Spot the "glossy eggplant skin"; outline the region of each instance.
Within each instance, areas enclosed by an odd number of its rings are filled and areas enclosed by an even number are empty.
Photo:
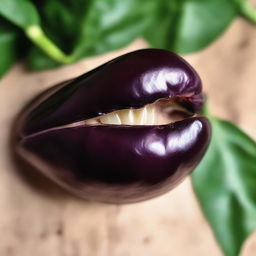
[[[172,189],[193,170],[205,153],[211,137],[211,130],[209,121],[204,117],[197,115],[165,125],[87,125],[82,122],[72,125],[76,122],[99,116],[105,113],[127,108],[139,108],[163,98],[167,99],[173,97],[191,111],[197,113],[203,102],[201,81],[195,70],[182,58],[165,50],[151,49],[145,49],[126,54],[111,61],[79,77],[57,87],[46,96],[37,98],[36,103],[21,115],[17,131],[20,137],[17,150],[20,155],[51,179],[72,193],[85,199],[111,203],[131,203],[148,199],[162,194]]]
[[[125,126],[121,128],[115,125],[91,126],[83,126],[45,131],[24,138],[21,144],[23,155],[47,175],[70,191],[86,199],[112,203],[129,203],[148,199],[161,194],[171,189],[179,183],[183,178],[189,174],[200,160],[206,150],[210,137],[210,128],[208,120],[203,117],[195,117],[176,122],[172,124],[156,126]]]
[[[138,108],[162,98],[168,98],[172,96],[189,95],[182,99],[187,101],[188,106],[193,111],[198,111],[202,103],[202,87],[200,78],[193,68],[183,59],[175,54],[165,50],[153,49],[145,49],[129,53],[119,57],[71,81],[65,86],[44,101],[29,113],[22,127],[21,133],[26,135],[58,126],[64,125],[93,117],[116,110],[130,108]]]

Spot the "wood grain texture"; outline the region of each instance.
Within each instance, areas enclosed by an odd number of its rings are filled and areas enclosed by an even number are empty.
[[[189,178],[173,191],[156,199],[137,204],[121,206],[99,204],[87,202],[73,197],[58,187],[14,157],[10,149],[10,134],[14,120],[24,105],[37,94],[56,83],[83,73],[100,64],[122,53],[147,46],[142,40],[137,40],[127,48],[97,57],[83,60],[78,63],[55,70],[39,72],[28,72],[21,63],[16,65],[0,82],[0,183],[0,256],[7,256],[139,256],[143,255],[152,256],[222,256],[209,227],[202,215],[192,190]],[[256,55],[255,47],[256,39],[256,29],[249,24],[241,20],[237,20],[221,38],[208,48],[196,54],[184,56],[199,72],[203,80],[205,89],[209,97],[210,110],[217,116],[233,121],[256,139],[256,102],[255,98],[256,92],[255,79]],[[252,236],[245,245],[242,256],[256,256],[256,236]]]

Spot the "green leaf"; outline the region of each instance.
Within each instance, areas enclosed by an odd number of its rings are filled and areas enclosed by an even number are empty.
[[[79,35],[81,29],[82,21],[87,14],[88,9],[90,5],[90,0],[62,1],[64,0],[44,0],[43,6],[39,0],[37,4],[37,7],[40,13],[42,26],[43,29],[52,40],[67,53],[70,54],[73,50],[75,46],[78,39]]]
[[[37,47],[32,46],[29,51],[27,58],[28,65],[30,69],[35,70],[53,69],[59,67],[61,64],[55,61],[47,55],[40,49]]]
[[[193,187],[198,198],[202,209],[210,224],[214,232],[216,238],[226,256],[238,256],[244,241],[251,232],[256,229],[256,191],[255,187],[256,179],[256,143],[244,133],[234,125],[228,122],[212,118],[213,137],[208,150],[204,158],[197,168],[192,176]]]
[[[8,71],[8,70],[16,60],[18,56],[17,49],[17,39],[18,37],[16,32],[2,27],[0,27],[0,47],[1,51],[0,66],[0,77]]]
[[[0,0],[0,14],[11,22],[25,30],[27,27],[40,24],[39,23],[39,16],[36,9],[34,5],[31,1],[27,0]]]
[[[90,1],[80,0],[80,5],[75,5],[74,1],[68,3],[57,0],[48,0],[43,7],[38,6],[42,17],[44,30],[57,42],[61,48],[71,52],[71,59],[77,60],[87,56],[98,55],[116,49],[120,48],[126,45],[142,35],[146,29],[152,24],[152,17],[151,13],[154,12],[155,1],[149,0],[141,0],[139,5],[137,0],[98,0]],[[37,69],[48,68],[47,56],[42,57],[42,52],[34,51],[30,56],[30,66]],[[69,15],[70,10],[72,10],[72,16]],[[38,57],[41,63],[36,62]],[[44,63],[40,60],[44,59]]]
[[[44,0],[44,5],[42,5],[40,1],[35,2],[40,13],[41,19],[41,25],[43,29],[51,40],[53,41],[62,49],[67,53],[70,54],[76,46],[79,38],[79,33],[81,29],[82,21],[87,14],[87,10],[89,7],[89,0],[64,1],[60,0]],[[59,66],[59,64],[39,49],[32,46],[28,58],[29,67],[35,70],[45,69],[49,68],[53,68]]]
[[[179,53],[189,53],[200,50],[208,45],[215,40],[222,34],[232,21],[239,13],[237,5],[234,1],[228,0],[177,0],[173,1],[163,0],[158,3],[158,8],[156,9],[154,22],[145,35],[145,38],[150,42],[153,47],[166,48]]]
[[[133,40],[142,35],[146,28],[148,28],[152,22],[152,16],[151,14],[154,10],[154,1],[150,0],[139,0],[139,4],[137,0],[122,1],[118,0],[94,0],[90,6],[82,22],[79,38],[73,54],[78,58],[80,58],[84,56],[100,54],[112,50],[125,46]]]
[[[35,6],[31,1],[27,0],[0,0],[0,14],[9,21],[19,27],[25,32],[27,37],[51,58],[56,61],[64,64],[66,63],[70,63],[71,59],[62,52],[62,50],[57,47],[48,37],[44,32],[41,27],[39,23],[40,23],[40,17],[37,10]]]

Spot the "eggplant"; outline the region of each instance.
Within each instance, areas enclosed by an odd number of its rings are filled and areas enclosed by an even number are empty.
[[[18,140],[17,151],[23,158],[55,182],[72,193],[84,199],[117,204],[138,202],[158,196],[172,189],[191,173],[203,156],[209,143],[211,135],[211,128],[208,119],[199,114],[203,102],[202,85],[200,77],[192,67],[181,57],[166,50],[154,49],[142,49],[121,56],[106,63],[87,73],[58,85],[35,99],[33,104],[20,116],[17,128]]]

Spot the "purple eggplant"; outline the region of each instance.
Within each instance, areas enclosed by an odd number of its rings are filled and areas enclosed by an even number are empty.
[[[24,158],[51,179],[74,194],[85,199],[111,203],[130,203],[145,200],[159,195],[172,189],[194,169],[204,155],[210,140],[211,132],[209,121],[198,113],[202,105],[203,101],[201,80],[196,72],[185,60],[173,53],[164,50],[154,49],[145,49],[129,53],[112,60],[95,69],[76,78],[56,86],[51,90],[36,99],[34,103],[20,118],[17,132],[20,138],[17,149]]]

